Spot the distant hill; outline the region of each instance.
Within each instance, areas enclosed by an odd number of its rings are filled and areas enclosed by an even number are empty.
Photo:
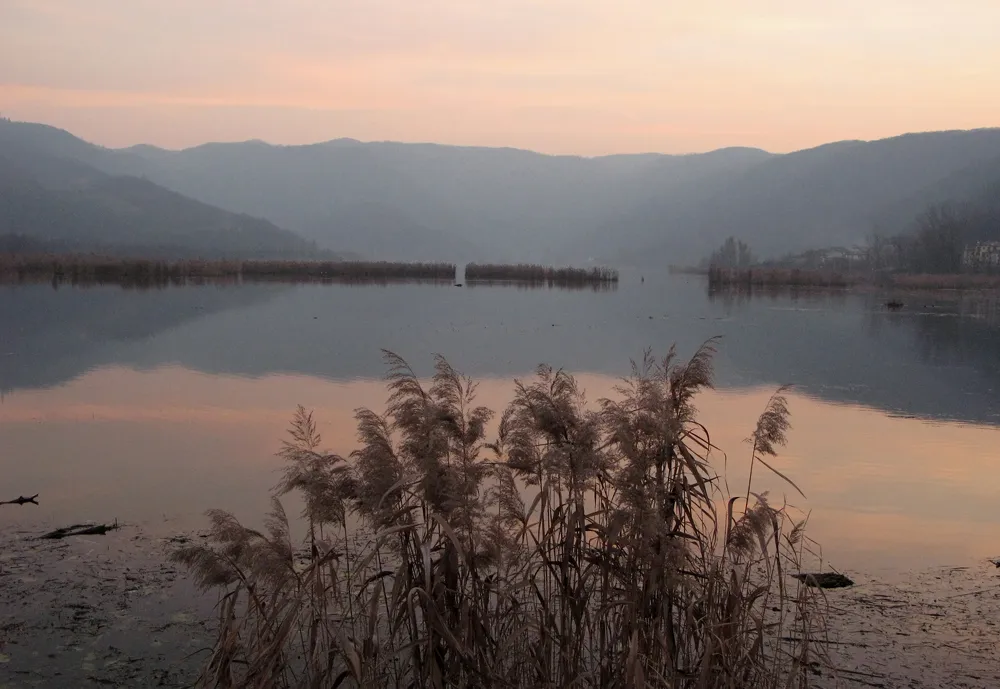
[[[901,233],[929,204],[956,197],[971,197],[986,186],[992,175],[990,161],[1000,158],[1000,129],[907,135],[873,142],[843,142],[771,158],[740,174],[720,175],[650,199],[614,225],[629,241],[616,241],[609,232],[596,234],[591,245],[595,253],[633,260],[676,252],[689,256],[705,256],[730,234],[746,240],[758,254],[769,256],[816,247],[861,243],[875,228],[887,234]]]
[[[693,155],[621,155],[592,158],[544,155],[523,150],[338,140],[303,146],[275,146],[258,141],[208,144],[176,152],[145,145],[121,150],[105,150],[43,125],[8,123],[45,150],[114,175],[141,176],[158,185],[227,210],[262,217],[331,249],[390,259],[519,260],[580,263],[590,259],[641,265],[659,265],[701,259],[731,234],[746,241],[758,256],[766,257],[822,246],[860,243],[874,228],[890,235],[901,231],[931,202],[947,198],[971,198],[989,185],[1000,153],[1000,129],[912,134],[873,142],[845,141],[780,156],[752,148],[734,148]]]
[[[415,258],[435,256],[446,260],[568,260],[576,241],[602,221],[619,217],[641,202],[681,183],[733,170],[742,171],[771,155],[755,149],[736,149],[695,156],[617,156],[596,159],[543,155],[522,150],[455,147],[429,144],[361,143],[349,139],[305,146],[271,146],[257,142],[207,145],[177,152],[127,150],[104,163],[112,169],[138,171],[165,186],[223,207],[266,217],[330,248],[359,247],[351,240],[373,228],[393,235],[392,243],[375,247],[374,258]]]
[[[178,152],[145,145],[114,151],[88,144],[43,124],[9,123],[22,130],[26,139],[45,141],[48,149],[97,167],[110,174],[141,176],[182,194],[227,209],[266,218],[336,251],[352,251],[375,259],[536,260],[541,258],[568,259],[574,244],[600,221],[616,217],[669,186],[729,171],[742,171],[771,155],[756,149],[728,149],[695,156],[623,155],[592,159],[569,156],[548,156],[522,150],[443,146],[432,144],[363,143],[345,138],[308,146],[273,146],[257,141],[228,144],[206,144]]]
[[[343,204],[310,218],[303,215],[298,227],[301,234],[325,245],[336,246],[339,253],[376,257],[381,260],[418,261],[436,261],[444,258],[456,261],[470,260],[481,254],[481,248],[459,236],[452,236],[440,230],[422,225],[395,207],[374,201]]]
[[[291,258],[321,255],[314,244],[265,220],[227,211],[183,196],[139,177],[109,175],[88,164],[100,161],[108,152],[53,128],[24,127],[0,120],[0,235],[8,235],[5,246],[66,251],[97,251],[116,254],[210,258],[229,257]]]

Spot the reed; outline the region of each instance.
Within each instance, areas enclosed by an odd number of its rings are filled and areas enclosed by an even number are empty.
[[[47,281],[77,284],[112,284],[155,286],[210,280],[255,281],[275,280],[342,281],[434,280],[452,282],[455,276],[455,265],[447,263],[359,262],[266,260],[156,260],[84,255],[34,255],[0,254],[0,282],[6,283]]]
[[[971,289],[995,289],[1000,288],[1000,275],[995,274],[969,273],[959,274],[893,274],[889,280],[890,286],[903,289],[952,289],[956,290]]]
[[[174,558],[188,565],[202,586],[220,590],[218,634],[199,683],[204,687],[431,687],[470,688],[587,687],[760,688],[805,687],[818,655],[816,631],[822,627],[816,592],[786,576],[797,571],[804,544],[802,524],[752,490],[730,497],[707,460],[712,444],[692,405],[696,393],[711,385],[712,342],[681,364],[673,351],[660,361],[647,354],[611,399],[589,407],[575,379],[564,371],[541,366],[533,380],[517,382],[513,400],[499,417],[495,440],[486,442],[493,412],[475,404],[476,385],[438,357],[433,378],[426,386],[400,357],[386,352],[388,400],[384,415],[364,408],[356,412],[359,447],[346,458],[325,452],[312,415],[299,407],[282,451],[286,468],[263,532],[246,528],[225,512],[212,510],[210,543],[181,549]],[[752,434],[751,463],[763,471],[786,437],[788,409],[780,393],[771,400]],[[304,498],[305,539],[296,542],[278,496],[294,491]]]
[[[616,291],[618,287],[618,282],[573,282],[502,280],[480,280],[469,280],[464,284],[471,289],[480,288],[505,288],[519,291],[542,290],[554,289],[572,291],[589,291],[597,293]]]
[[[713,266],[708,271],[709,287],[755,288],[760,287],[799,287],[844,288],[859,284],[863,281],[861,277],[832,271],[760,267],[749,269],[729,269]]]
[[[611,268],[599,267],[590,268],[556,267],[531,264],[485,264],[471,263],[466,266],[465,274],[468,281],[515,281],[571,285],[576,284],[588,284],[617,283],[619,278],[617,271]]]

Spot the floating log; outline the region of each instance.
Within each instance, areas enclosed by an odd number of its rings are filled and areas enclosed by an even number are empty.
[[[52,540],[65,538],[70,536],[91,535],[105,535],[109,532],[121,528],[116,519],[112,525],[99,524],[101,525],[82,524],[78,524],[66,527],[60,528],[37,537],[40,540],[47,539]]]
[[[39,497],[37,493],[35,495],[28,497],[21,496],[14,500],[6,501],[0,501],[0,505],[16,504],[17,505],[31,504],[38,505],[37,498]]]
[[[849,587],[854,585],[854,581],[842,574],[834,572],[826,572],[822,573],[805,573],[793,574],[792,576],[808,586],[823,588],[825,589]]]

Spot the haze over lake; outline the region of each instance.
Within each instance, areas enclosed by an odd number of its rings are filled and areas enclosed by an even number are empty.
[[[727,452],[730,486],[745,481],[747,446],[742,443],[777,385],[793,383],[791,442],[777,462],[805,492],[807,501],[776,481],[771,496],[811,511],[810,532],[834,567],[868,568],[916,563],[943,564],[1000,553],[1000,518],[992,491],[1000,476],[1000,313],[996,296],[908,295],[900,313],[884,310],[885,294],[806,292],[766,296],[710,295],[700,277],[625,273],[618,289],[605,291],[404,284],[350,286],[262,284],[137,290],[27,286],[0,289],[0,438],[0,468],[8,493],[41,493],[45,499],[34,512],[4,511],[4,524],[28,520],[55,523],[113,519],[158,524],[165,530],[198,525],[207,507],[225,507],[252,524],[263,513],[281,461],[274,456],[296,403],[314,408],[328,448],[346,455],[354,446],[353,410],[363,405],[381,411],[384,401],[382,347],[406,356],[420,375],[431,373],[431,353],[441,353],[460,370],[481,381],[479,401],[499,411],[509,401],[513,378],[527,378],[541,362],[577,373],[591,401],[612,394],[614,383],[648,347],[661,356],[675,342],[683,359],[710,337],[720,336],[715,389],[698,404],[715,443]]]

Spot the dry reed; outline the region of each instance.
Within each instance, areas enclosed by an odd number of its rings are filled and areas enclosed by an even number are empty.
[[[244,260],[159,260],[110,257],[95,255],[34,255],[0,254],[0,283],[45,282],[80,284],[116,284],[146,286],[159,286],[209,280],[252,281],[280,280],[285,281],[371,281],[416,280],[452,281],[455,276],[455,264],[445,263],[356,262],[336,261]]]
[[[995,289],[1000,288],[1000,275],[995,274],[969,273],[959,274],[893,274],[889,280],[890,286],[902,289]]]
[[[816,659],[817,593],[786,576],[797,571],[804,541],[802,525],[749,488],[746,495],[729,497],[707,461],[712,444],[692,405],[696,393],[711,385],[711,341],[683,364],[672,351],[659,362],[647,354],[610,399],[591,410],[571,374],[541,366],[533,380],[516,383],[514,399],[500,417],[495,442],[485,441],[493,412],[475,404],[475,384],[439,357],[429,387],[397,356],[387,352],[389,397],[385,415],[363,408],[356,412],[359,447],[348,458],[325,453],[312,415],[299,407],[282,453],[287,469],[276,493],[300,492],[305,501],[306,542],[298,547],[277,496],[264,533],[246,528],[225,512],[213,511],[210,545],[185,548],[175,558],[189,566],[202,586],[221,589],[218,636],[199,683],[205,687],[435,687],[484,688],[573,687],[772,688],[805,686]],[[786,437],[788,409],[780,394],[772,398],[752,435],[751,462],[763,468]]]
[[[750,269],[729,269],[712,266],[708,271],[709,286],[715,288],[723,287],[741,289],[780,287],[795,287],[846,288],[863,282],[862,276],[822,270],[774,268],[761,267]]]
[[[578,284],[617,283],[619,278],[617,270],[603,267],[583,268],[545,266],[530,264],[483,264],[471,263],[466,266],[465,274],[468,281],[515,281],[569,285]]]

